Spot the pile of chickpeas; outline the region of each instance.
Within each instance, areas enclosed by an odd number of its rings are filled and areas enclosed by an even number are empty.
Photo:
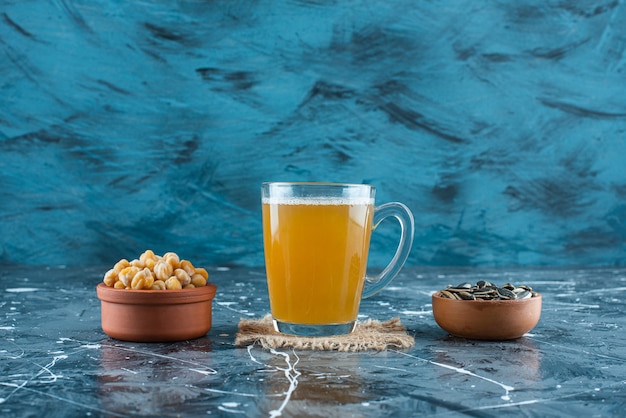
[[[121,289],[174,290],[206,286],[208,279],[208,274],[205,268],[196,268],[189,260],[181,260],[175,252],[167,252],[163,256],[155,255],[152,250],[146,250],[139,258],[131,261],[124,259],[117,262],[114,267],[105,273],[103,281],[106,286]]]

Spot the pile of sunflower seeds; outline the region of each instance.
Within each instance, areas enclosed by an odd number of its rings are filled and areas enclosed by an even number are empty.
[[[444,289],[439,292],[442,297],[447,298],[461,300],[504,300],[525,299],[533,297],[532,288],[524,285],[518,286],[508,283],[499,287],[487,281],[480,280],[474,285],[466,282],[453,286],[449,285]]]

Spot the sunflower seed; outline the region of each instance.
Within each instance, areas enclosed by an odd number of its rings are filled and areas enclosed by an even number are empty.
[[[449,285],[444,289],[440,291],[440,295],[445,298],[460,300],[505,300],[526,299],[534,296],[531,287],[525,285],[517,286],[507,283],[501,287],[499,287],[485,280],[478,280],[475,285],[466,282],[453,286]]]

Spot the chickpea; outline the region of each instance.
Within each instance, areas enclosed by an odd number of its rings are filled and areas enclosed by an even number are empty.
[[[117,283],[118,279],[118,273],[114,269],[110,269],[105,273],[103,281],[105,285],[110,286],[108,287],[113,287],[116,281]]]
[[[136,273],[132,280],[131,284],[131,288],[137,290],[143,289],[145,284],[146,279],[146,275],[144,271],[145,270],[140,270],[140,271]]]
[[[154,266],[155,279],[166,281],[173,273],[173,269],[171,265],[165,261],[162,260],[157,262]]]
[[[148,260],[152,260],[156,261],[156,257],[153,251],[151,250],[146,250],[145,252],[141,254],[139,259],[146,265]]]
[[[154,283],[154,279],[151,271],[147,268],[145,268],[136,273],[132,280],[131,284],[131,288],[136,290],[145,289],[150,289]]]
[[[145,252],[141,254],[139,259],[143,262],[144,266],[150,269],[153,269],[157,261],[157,257],[156,256],[152,250],[146,250]]]
[[[163,256],[157,255],[151,250],[146,250],[138,258],[131,261],[124,259],[119,260],[113,267],[104,274],[103,282],[106,286],[118,289],[144,289],[161,290],[191,288],[206,286],[208,279],[208,272],[203,268],[197,268],[188,260],[183,260],[174,252],[167,252]]]
[[[114,270],[118,273],[123,269],[126,267],[130,266],[130,264],[127,259],[122,259],[116,263],[113,268],[113,270]]]
[[[150,289],[154,283],[155,279],[153,273],[150,269],[146,267],[143,271],[144,272],[146,277],[145,280],[143,289]]]
[[[200,274],[195,274],[191,276],[191,285],[192,283],[195,287],[199,287],[206,286],[207,280],[207,279]]]
[[[168,290],[177,290],[182,289],[182,287],[180,281],[174,276],[172,276],[165,281],[165,285]]]
[[[137,259],[135,259],[130,262],[131,267],[132,266],[134,266],[140,269],[142,269],[146,266],[145,265],[144,261]]]
[[[153,290],[167,290],[165,282],[161,280],[155,280],[151,288]]]
[[[151,269],[151,271],[154,267],[157,261],[156,259],[147,258],[145,262],[145,267]]]
[[[121,270],[118,276],[120,281],[124,284],[125,287],[129,287],[131,284],[132,278],[136,275],[139,270],[139,268],[135,266],[130,266]]]
[[[180,268],[179,268],[174,271],[174,275],[178,280],[182,286],[185,286],[191,283],[191,278],[188,273],[184,270]]]
[[[208,272],[203,268],[195,268],[195,274],[199,274],[203,276],[207,281],[208,279]]]
[[[186,271],[189,276],[193,275],[195,272],[195,268],[192,263],[188,260],[182,260],[181,259],[179,268],[184,270],[185,271]]]
[[[179,268],[180,264],[180,260],[178,255],[176,253],[172,252],[168,252],[163,255],[163,259],[172,266],[173,269]]]

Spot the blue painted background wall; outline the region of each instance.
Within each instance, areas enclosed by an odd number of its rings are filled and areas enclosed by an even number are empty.
[[[174,251],[199,263],[263,265],[259,197],[261,181],[313,180],[372,183],[378,187],[377,202],[400,200],[409,206],[416,216],[416,237],[409,263],[421,265],[624,265],[626,252],[626,3],[620,0],[550,1],[537,0],[509,1],[231,1],[1,0],[0,15],[0,264],[106,264],[138,255],[147,247],[159,252]],[[390,258],[397,230],[389,225],[381,228],[373,244],[372,264],[382,265]]]

